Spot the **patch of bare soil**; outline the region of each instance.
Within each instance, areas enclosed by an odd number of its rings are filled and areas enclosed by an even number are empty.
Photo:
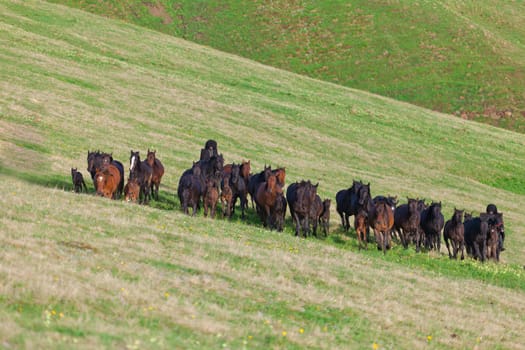
[[[144,2],[144,4],[148,9],[151,15],[162,19],[162,23],[166,25],[172,24],[173,20],[166,11],[166,10],[163,5],[158,3]]]

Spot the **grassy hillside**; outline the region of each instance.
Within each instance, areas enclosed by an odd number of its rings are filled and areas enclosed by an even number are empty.
[[[85,9],[102,15],[121,19],[252,59],[277,67],[351,87],[369,91],[436,110],[518,131],[525,132],[525,47],[522,39],[525,35],[525,3],[521,1],[496,2],[492,1],[393,1],[291,1],[287,0],[242,2],[236,1],[182,1],[162,0],[150,1],[128,0],[124,1],[52,0],[60,3]]]
[[[524,265],[525,142],[522,135],[282,71],[159,33],[41,1],[0,1],[0,204],[0,344],[7,348],[201,348],[320,349],[348,348],[523,349],[521,337],[525,330],[525,288]],[[215,220],[183,216],[175,196],[178,177],[197,157],[206,139],[215,138],[227,162],[250,159],[255,171],[267,164],[286,166],[288,183],[306,178],[318,182],[320,195],[331,198],[355,178],[370,182],[372,193],[422,197],[442,201],[446,218],[455,206],[479,213],[491,201],[505,214],[507,245],[500,264],[450,261],[444,252],[418,254],[395,247],[386,256],[372,248],[360,252],[353,234],[342,234],[334,209],[329,239],[298,239],[293,236],[289,219],[284,233],[265,231],[250,209],[248,220]],[[127,165],[130,149],[144,151],[153,147],[166,166],[160,201],[146,207],[71,192],[70,167],[85,169],[87,149],[103,149]]]

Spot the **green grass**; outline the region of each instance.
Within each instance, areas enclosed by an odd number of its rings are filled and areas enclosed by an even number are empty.
[[[117,1],[90,1],[50,0],[56,2],[87,10],[107,17],[116,18],[239,55],[270,65],[331,82],[376,93],[436,110],[461,116],[521,132],[525,132],[523,97],[525,93],[522,82],[525,76],[525,49],[521,40],[525,35],[525,8],[523,2],[496,3],[492,1],[461,2],[452,0],[415,2],[406,0],[394,2],[353,0],[309,1],[289,1],[285,0],[268,2],[208,1],[204,2],[163,0],[148,2],[135,0]],[[509,110],[513,115],[504,115]]]
[[[206,348],[317,349],[378,347],[382,349],[417,348],[521,348],[520,337],[525,330],[524,307],[524,191],[525,145],[522,135],[280,70],[139,27],[40,1],[0,1],[0,191],[0,319],[1,346],[19,348]],[[480,213],[492,201],[504,213],[507,239],[501,262],[450,261],[445,252],[417,254],[396,246],[385,256],[370,243],[368,251],[359,251],[353,232],[343,233],[333,204],[330,236],[325,239],[296,239],[289,216],[283,233],[265,230],[251,207],[244,222],[237,213],[232,220],[204,219],[201,210],[195,218],[182,215],[175,192],[180,174],[196,160],[206,139],[215,138],[227,162],[250,159],[254,172],[268,164],[287,167],[287,183],[307,178],[319,183],[319,195],[333,199],[337,190],[348,187],[354,178],[371,183],[372,195],[385,194],[441,200],[447,219],[456,207]],[[130,149],[144,151],[155,148],[166,169],[159,200],[146,207],[95,197],[86,167],[87,150],[102,149],[127,165]],[[90,195],[71,193],[70,167],[78,167],[87,179]]]

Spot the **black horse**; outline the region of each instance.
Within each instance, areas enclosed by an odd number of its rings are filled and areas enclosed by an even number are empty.
[[[216,156],[215,157],[219,155],[218,153],[218,149],[217,142],[211,139],[206,141],[205,146],[201,151],[200,157],[200,161],[209,161],[212,157]]]
[[[360,209],[367,210],[368,202],[371,198],[370,189],[370,183],[365,185],[360,181],[353,180],[353,184],[350,188],[341,190],[336,194],[336,209],[340,216],[343,228],[348,232],[350,225],[349,220],[349,216],[357,214]]]
[[[501,215],[501,223],[499,231],[499,243],[498,241],[500,251],[504,251],[505,250],[504,245],[505,236],[503,218]],[[498,214],[498,210],[496,206],[496,205],[491,203],[487,205],[486,212],[488,214]]]
[[[443,235],[444,239],[449,255],[449,259],[457,259],[458,252],[461,252],[461,260],[465,259],[464,258],[464,247],[465,243],[464,236],[464,232],[463,217],[464,211],[455,208],[452,218],[445,223]],[[449,240],[452,247],[452,252],[449,245],[449,244]]]
[[[464,222],[464,233],[465,245],[468,255],[483,262],[487,259],[487,241],[489,234],[490,226],[494,225],[496,221],[492,218],[492,214],[482,213],[478,216]]]
[[[441,245],[441,232],[444,226],[444,217],[441,212],[441,202],[432,202],[430,206],[421,212],[420,219],[420,226],[424,234],[425,240],[425,247],[430,250],[435,249],[439,252]],[[419,251],[418,247],[416,247],[416,251]]]

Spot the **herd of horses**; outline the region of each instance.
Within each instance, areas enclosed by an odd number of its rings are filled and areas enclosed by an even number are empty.
[[[485,212],[476,217],[455,208],[452,217],[445,222],[441,209],[441,202],[425,203],[424,199],[407,198],[407,203],[398,205],[397,197],[385,196],[371,196],[370,183],[366,184],[361,181],[354,180],[351,186],[336,193],[336,210],[340,217],[342,228],[348,232],[350,228],[349,217],[354,216],[353,225],[357,236],[359,249],[366,249],[372,229],[378,249],[386,253],[391,248],[393,238],[407,249],[412,243],[418,253],[421,249],[441,251],[441,233],[450,258],[456,260],[459,254],[463,260],[466,252],[470,256],[481,261],[492,259],[499,261],[499,253],[504,250],[504,233],[503,214],[498,212],[495,205],[489,204]],[[331,199],[321,199],[317,192],[318,185],[304,180],[290,184],[284,193],[286,168],[273,169],[267,165],[258,173],[252,173],[250,161],[243,161],[239,163],[224,164],[224,157],[218,152],[216,140],[208,140],[201,151],[199,160],[193,162],[192,167],[185,170],[179,178],[177,193],[183,213],[194,216],[202,204],[205,216],[215,217],[220,202],[223,217],[231,218],[235,211],[237,200],[240,201],[241,219],[245,218],[246,211],[249,207],[248,195],[264,227],[283,231],[287,208],[291,215],[296,236],[316,236],[319,224],[325,236],[329,233]],[[124,165],[110,154],[98,151],[87,151],[87,166],[97,195],[113,199],[120,198],[123,194],[126,201],[148,204],[151,199],[159,200],[158,191],[164,172],[164,165],[156,156],[156,151],[148,150],[146,160],[141,160],[139,151],[130,151],[128,180],[124,185]],[[71,168],[71,174],[75,192],[87,191],[83,176],[76,168]]]

